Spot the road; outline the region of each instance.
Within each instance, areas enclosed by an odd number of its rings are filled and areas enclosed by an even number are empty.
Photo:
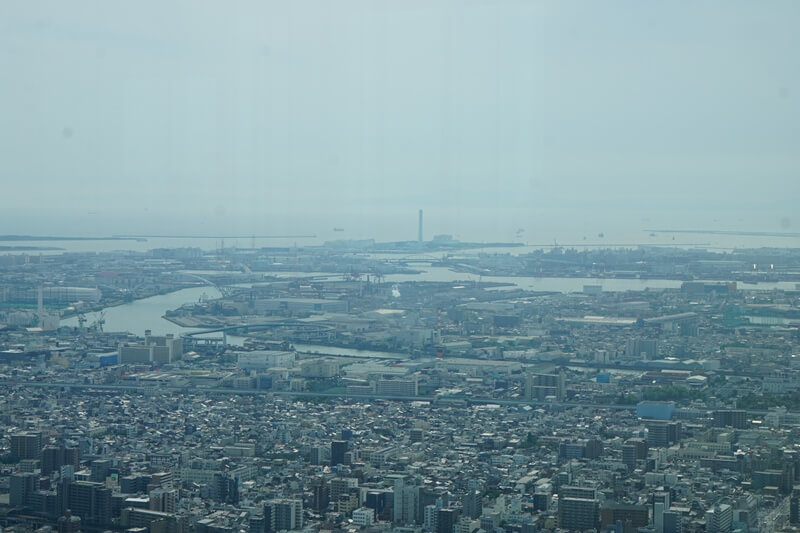
[[[790,498],[785,497],[776,507],[764,515],[759,521],[759,527],[758,531],[763,532],[769,532],[778,531],[782,529],[785,523],[789,513],[789,508]]]
[[[177,387],[160,384],[118,384],[108,385],[62,382],[39,382],[24,380],[0,380],[0,387],[16,387],[51,388],[89,390],[115,390],[123,392],[131,392],[150,393],[156,391],[171,392],[177,394],[194,394],[203,393],[211,395],[223,394],[230,395],[269,395],[302,398],[335,398],[359,400],[387,400],[413,402],[429,402],[441,404],[455,404],[466,403],[483,405],[487,404],[517,406],[576,408],[592,408],[622,411],[634,411],[637,405],[607,404],[596,404],[576,402],[514,400],[482,397],[420,396],[398,396],[373,394],[367,395],[355,395],[351,394],[301,391],[280,391],[224,388],[205,388],[190,386]],[[749,415],[764,416],[768,411],[746,410]]]
[[[1,387],[47,388],[81,390],[101,390],[144,393],[151,392],[169,392],[180,394],[268,395],[301,398],[335,398],[359,400],[387,400],[411,402],[429,402],[443,404],[454,403],[489,404],[519,406],[577,408],[575,407],[617,410],[635,410],[636,405],[592,404],[574,402],[509,400],[469,397],[398,396],[373,394],[369,395],[352,395],[337,393],[298,391],[283,391],[219,388],[176,387],[151,384],[118,384],[108,385],[62,382],[41,382],[6,380],[0,382]]]

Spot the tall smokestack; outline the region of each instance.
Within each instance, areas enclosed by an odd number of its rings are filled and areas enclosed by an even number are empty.
[[[37,310],[40,318],[43,313],[43,289],[40,285],[38,288],[37,306]]]
[[[423,242],[423,210],[421,209],[419,210],[418,219],[418,242]]]

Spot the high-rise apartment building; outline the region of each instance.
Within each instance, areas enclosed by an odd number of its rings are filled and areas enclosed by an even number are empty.
[[[743,410],[725,409],[727,410],[717,410],[713,412],[713,423],[714,427],[732,427],[736,429],[744,429],[748,428],[748,418],[747,411]]]
[[[340,464],[344,464],[345,460],[345,454],[348,448],[348,442],[344,440],[335,440],[331,442],[331,467]]]
[[[558,505],[558,523],[560,528],[572,531],[582,531],[591,529],[595,529],[599,527],[599,503],[597,499],[570,497],[559,498]]]
[[[680,512],[668,510],[663,512],[663,533],[682,533],[682,516]]]
[[[789,522],[793,525],[800,525],[800,487],[795,487],[790,497],[789,518]]]
[[[101,483],[85,481],[64,481],[59,486],[59,493],[63,510],[69,509],[73,515],[79,516],[85,524],[109,524],[111,519],[111,507],[112,503],[111,490],[107,488]]]
[[[27,459],[39,459],[42,447],[42,436],[41,432],[24,432],[11,435],[11,444],[10,448],[11,456],[20,460]]]
[[[681,438],[681,424],[678,422],[672,422],[657,420],[643,420],[644,424],[648,430],[647,439],[647,443],[649,447],[666,447],[678,443]]]
[[[646,441],[638,438],[633,438],[625,441],[622,447],[622,460],[629,470],[635,469],[638,461],[646,459],[648,448]]]
[[[264,527],[265,533],[273,533],[278,531],[302,529],[303,524],[303,511],[302,500],[296,499],[276,499],[267,501],[264,505]]]
[[[706,513],[706,530],[710,533],[730,533],[732,529],[733,517],[733,510],[731,505],[726,504],[719,504],[710,509]]]
[[[466,516],[473,519],[480,517],[482,510],[482,493],[478,490],[470,490],[463,496],[463,511]]]
[[[658,347],[657,340],[651,339],[633,338],[635,339],[628,339],[626,347],[626,356],[635,359],[652,360],[657,358],[658,354]]]
[[[460,515],[460,509],[456,508],[447,507],[438,509],[437,518],[437,526],[436,533],[452,533]]]
[[[267,532],[302,529],[303,523],[303,509],[302,500],[296,499],[280,499],[270,501],[265,504],[265,519],[269,513],[271,523],[266,525]],[[269,506],[270,512],[266,513]]]
[[[10,475],[9,484],[9,503],[12,508],[18,508],[23,507],[29,504],[30,498],[34,491],[38,489],[38,477],[35,473],[29,472],[24,473],[18,473]]]
[[[393,522],[400,525],[414,524],[417,520],[417,511],[419,503],[419,487],[411,477],[399,474],[393,474],[386,477],[392,481],[394,502],[393,509]]]
[[[79,448],[73,447],[66,447],[62,445],[60,446],[49,446],[44,448],[41,452],[41,474],[45,476],[49,475],[54,471],[58,471],[63,465],[72,465],[75,470],[79,470],[80,460],[80,452]]]
[[[563,371],[556,374],[550,374],[528,373],[525,377],[525,388],[524,386],[525,399],[530,400],[536,400],[540,401],[545,399],[549,396],[555,397],[558,400],[563,400],[566,396],[566,381]]]

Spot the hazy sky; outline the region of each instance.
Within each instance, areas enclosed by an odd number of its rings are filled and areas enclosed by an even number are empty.
[[[800,1],[643,2],[639,1],[350,1],[60,1],[5,0],[0,3],[0,181],[0,233],[64,232],[72,228],[123,231],[120,220],[147,231],[166,219],[184,231],[199,219],[203,228],[245,226],[252,217],[285,215],[293,220],[358,213],[367,221],[382,214],[407,212],[413,222],[420,207],[446,229],[478,219],[515,215],[514,224],[525,224],[525,213],[535,213],[557,226],[561,217],[665,225],[800,231],[793,214],[800,192]]]

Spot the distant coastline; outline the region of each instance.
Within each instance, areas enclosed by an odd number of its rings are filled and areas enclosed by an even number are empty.
[[[673,233],[690,234],[713,235],[743,236],[760,237],[784,237],[793,238],[800,237],[800,233],[796,232],[778,232],[756,231],[741,231],[719,230],[706,230],[684,229],[680,230],[672,229],[645,229],[642,231],[657,233]]]
[[[117,236],[105,237],[88,237],[66,236],[42,236],[20,235],[0,235],[0,242],[14,242],[25,241],[29,242],[38,241],[96,241],[119,240],[123,240],[127,241],[134,240],[141,240],[134,237],[121,237]]]
[[[152,238],[187,239],[265,239],[316,238],[316,235],[313,234],[309,235],[127,235],[123,236],[115,235],[111,239],[126,240],[136,240]]]
[[[0,245],[0,252],[13,251],[17,252],[20,251],[51,251],[66,250],[63,248],[58,247],[54,247],[24,246],[12,246]]]

